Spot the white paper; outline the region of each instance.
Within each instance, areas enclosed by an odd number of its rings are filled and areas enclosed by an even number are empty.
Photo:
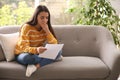
[[[60,51],[61,51],[64,45],[65,44],[46,44],[46,46],[44,46],[48,49],[41,54],[39,54],[39,56],[44,58],[55,59]]]

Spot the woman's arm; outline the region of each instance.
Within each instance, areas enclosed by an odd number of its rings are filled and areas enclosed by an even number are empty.
[[[46,25],[45,23],[41,25],[42,29],[45,31],[47,36],[46,36],[48,43],[53,44],[57,44],[59,42],[57,40],[50,31],[47,24]]]
[[[30,43],[29,31],[30,31],[29,25],[26,24],[22,26],[20,33],[19,41],[18,42],[18,47],[21,49],[17,49],[22,51],[20,52],[27,52],[35,54],[37,54],[37,47],[32,47],[31,48]]]

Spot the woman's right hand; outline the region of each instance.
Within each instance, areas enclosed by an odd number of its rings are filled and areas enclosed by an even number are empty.
[[[45,34],[50,34],[50,30],[49,29],[48,24],[44,23],[41,24],[42,29],[47,33]]]
[[[44,52],[44,51],[48,49],[44,47],[39,47],[38,46],[37,51],[39,54]]]

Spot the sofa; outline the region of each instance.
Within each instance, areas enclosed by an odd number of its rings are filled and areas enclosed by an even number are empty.
[[[120,52],[118,48],[117,48],[115,44],[112,36],[110,32],[107,28],[101,26],[89,25],[53,25],[53,28],[57,37],[57,38],[59,41],[59,43],[64,43],[63,51],[62,56],[63,54],[63,58],[62,61],[57,61],[53,63],[40,68],[34,73],[30,77],[26,77],[25,74],[26,70],[26,66],[22,65],[18,63],[14,60],[10,61],[6,61],[5,56],[5,52],[4,52],[2,47],[0,45],[0,80],[117,80],[120,70]],[[3,26],[5,27],[0,27],[0,34],[10,34],[18,32],[20,28],[20,26]]]

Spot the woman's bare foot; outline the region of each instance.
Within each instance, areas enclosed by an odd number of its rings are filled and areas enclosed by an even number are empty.
[[[36,69],[40,68],[40,64],[39,64],[34,65],[38,68]]]

